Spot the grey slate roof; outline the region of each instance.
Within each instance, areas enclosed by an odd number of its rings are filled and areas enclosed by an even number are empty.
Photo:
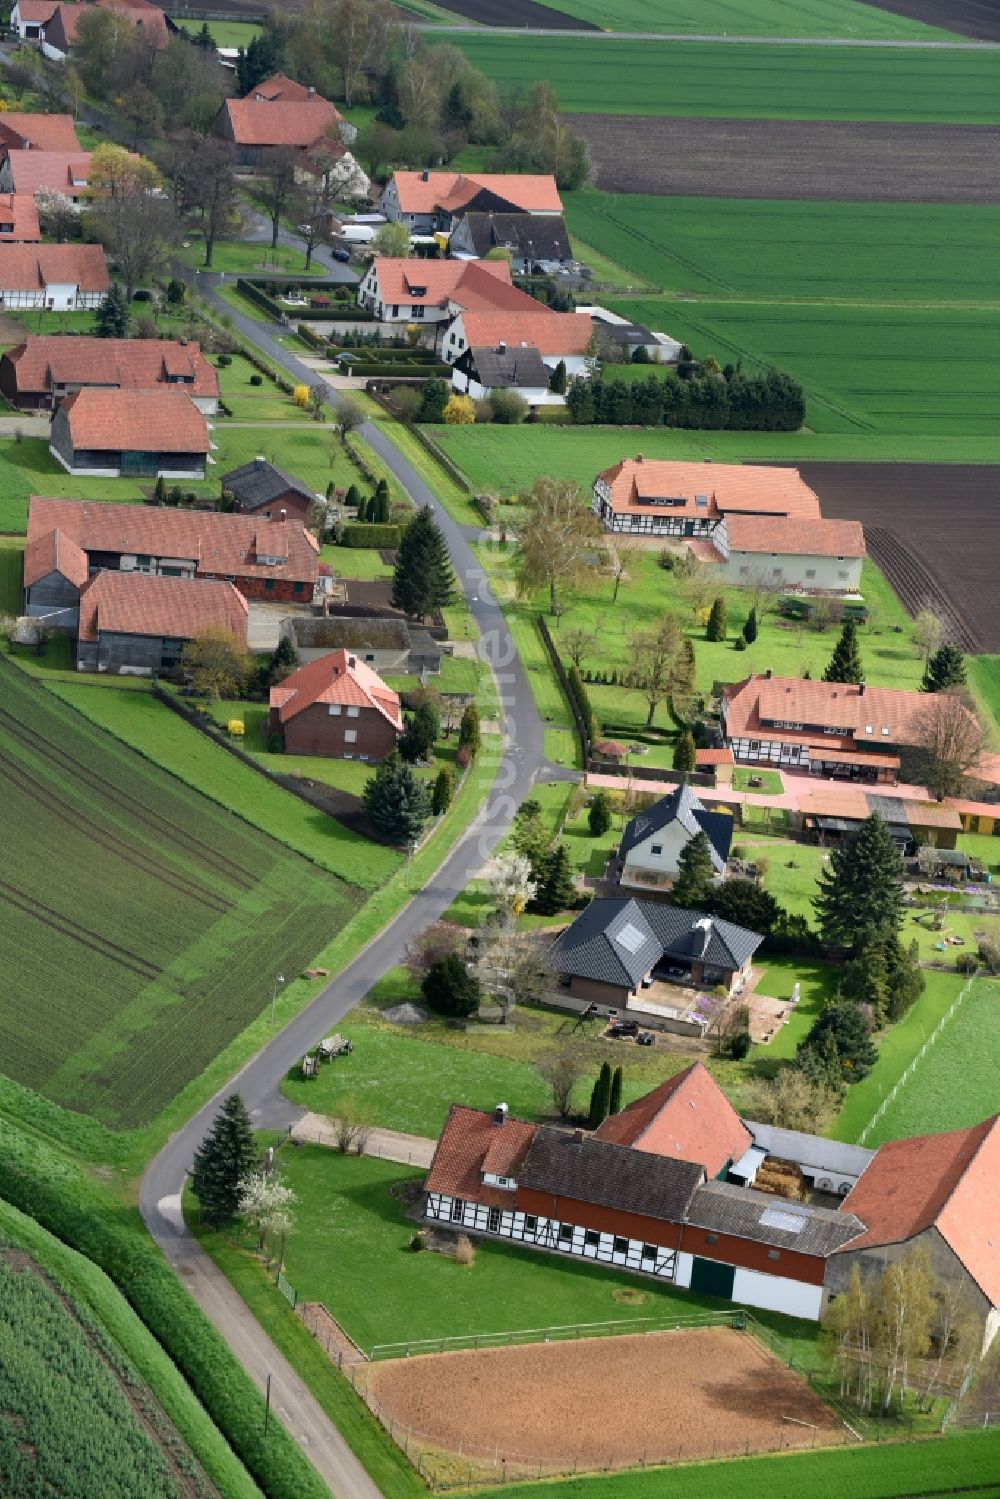
[[[656,341],[653,334],[647,327],[631,323],[615,323],[607,322],[602,319],[598,321],[598,328],[613,341],[628,349],[632,349],[636,347],[653,345]]]
[[[231,491],[245,509],[252,510],[277,499],[290,491],[301,495],[311,503],[315,497],[312,491],[299,481],[264,460],[254,459],[221,476],[222,489]]]
[[[713,1181],[700,1186],[694,1194],[687,1211],[686,1221],[707,1231],[727,1234],[776,1247],[825,1258],[865,1231],[865,1225],[852,1214],[836,1210],[808,1206],[748,1188]],[[794,1223],[801,1225],[797,1231],[790,1227]]]
[[[548,388],[550,375],[537,347],[506,347],[503,352],[494,347],[476,347],[470,350],[470,358],[481,384],[489,389],[506,388]]]
[[[573,1134],[542,1127],[536,1133],[518,1173],[518,1186],[670,1222],[680,1222],[704,1174],[701,1166],[586,1137],[579,1141]]]
[[[467,238],[477,256],[482,259],[495,247],[510,249],[516,259],[540,260],[571,260],[572,252],[568,233],[562,215],[536,215],[524,213],[491,213],[474,211],[463,215]]]
[[[707,810],[687,785],[680,785],[670,793],[632,819],[624,831],[620,846],[620,857],[624,860],[631,851],[649,837],[663,830],[677,821],[692,839],[701,830],[708,835],[713,866],[718,873],[723,871],[729,854],[734,826],[734,819],[731,815]]]
[[[362,617],[329,615],[324,617],[291,616],[289,623],[297,645],[304,649],[352,649],[359,650],[363,648],[404,651],[410,648],[410,633],[406,620],[389,617]]]
[[[753,1136],[754,1142],[774,1157],[817,1167],[833,1176],[860,1176],[873,1157],[875,1152],[863,1147],[832,1140],[798,1131],[789,1130],[748,1120],[743,1121]]]
[[[751,957],[764,938],[746,929],[700,912],[628,898],[595,899],[553,944],[550,961],[558,972],[631,989],[665,957],[686,960],[698,959],[710,966],[736,971]]]

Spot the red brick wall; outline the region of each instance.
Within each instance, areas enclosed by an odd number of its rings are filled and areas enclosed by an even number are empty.
[[[391,724],[376,710],[361,708],[358,718],[349,718],[343,713],[338,716],[330,715],[326,704],[315,704],[290,720],[284,727],[286,753],[295,754],[342,757],[350,753],[356,758],[366,754],[370,760],[382,760],[395,746],[397,736]],[[346,730],[354,730],[357,734],[356,743],[346,743],[344,736]]]
[[[775,1251],[780,1256],[776,1259],[769,1258],[769,1246],[722,1234],[717,1235],[714,1242],[709,1242],[708,1231],[685,1224],[681,1249],[694,1255],[814,1285],[821,1285],[824,1279],[825,1261],[821,1258],[802,1254],[785,1248]],[[775,1206],[780,1209],[782,1200],[776,1199]]]
[[[247,513],[256,515],[262,518],[271,518],[279,522],[282,508],[286,511],[287,519],[305,522],[309,508],[309,501],[297,492],[291,491],[262,506],[249,510],[237,503],[235,508],[237,513]]]
[[[551,1195],[537,1190],[519,1186],[516,1193],[516,1206],[519,1211],[552,1218],[604,1232],[656,1243],[665,1247],[677,1247],[680,1241],[680,1226],[660,1220]]]
[[[284,602],[294,601],[307,604],[311,602],[313,585],[311,580],[303,579],[301,591],[296,594],[293,580],[285,579],[242,578],[236,577],[235,586],[247,599],[260,599],[265,601]],[[272,583],[270,588],[264,587],[267,582]]]

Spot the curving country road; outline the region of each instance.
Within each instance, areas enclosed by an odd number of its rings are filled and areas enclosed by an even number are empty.
[[[503,711],[504,755],[489,801],[432,878],[389,925],[171,1139],[149,1165],[141,1186],[140,1207],[146,1226],[188,1288],[262,1392],[270,1373],[272,1406],[339,1499],[379,1499],[379,1491],[310,1392],[264,1332],[230,1284],[187,1231],[181,1210],[181,1192],[196,1148],[205,1135],[223,1096],[237,1088],[258,1127],[286,1127],[304,1112],[285,1100],[278,1087],[283,1076],[321,1036],[329,1032],[388,970],[400,963],[411,939],[442,914],[482,866],[537,777],[569,779],[574,774],[545,763],[542,723],[522,664],[500,608],[490,592],[469,543],[478,530],[452,521],[419,475],[378,428],[366,423],[359,431],[419,505],[431,504],[480,632],[480,651],[495,675]],[[239,333],[300,382],[311,383],[316,376],[278,343],[266,328],[236,313],[213,292],[219,277],[198,275],[199,291],[218,310],[230,314]],[[333,405],[341,399],[331,390]]]

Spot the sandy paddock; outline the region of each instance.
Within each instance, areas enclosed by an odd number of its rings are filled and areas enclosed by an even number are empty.
[[[842,1436],[842,1425],[799,1375],[790,1371],[746,1332],[713,1328],[419,1356],[375,1364],[366,1371],[368,1387],[388,1417],[420,1433],[423,1439],[447,1451],[526,1462],[569,1460],[582,1466],[628,1466],[644,1461],[674,1461],[830,1443]]]

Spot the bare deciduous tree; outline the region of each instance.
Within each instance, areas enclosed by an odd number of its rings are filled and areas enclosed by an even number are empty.
[[[352,1099],[346,1097],[338,1105],[338,1112],[334,1122],[334,1137],[337,1149],[343,1154],[353,1153],[361,1156],[365,1151],[372,1127],[371,1121],[366,1111]]]
[[[562,633],[561,642],[566,654],[574,666],[580,671],[584,659],[593,651],[597,644],[597,636],[591,631],[583,627],[575,627]]]
[[[584,1048],[571,1037],[566,1036],[537,1061],[537,1070],[549,1088],[556,1112],[562,1118],[568,1118],[572,1111],[572,1096],[576,1085],[588,1070],[588,1061]]]
[[[256,169],[251,190],[254,199],[270,220],[272,233],[271,248],[277,248],[281,221],[296,192],[296,154],[292,149],[282,148],[268,148],[264,162]]]
[[[741,1107],[744,1115],[761,1123],[806,1133],[822,1133],[837,1109],[839,1101],[832,1089],[811,1079],[805,1072],[793,1067],[783,1067],[772,1080],[752,1079],[744,1085],[741,1096]]]
[[[978,764],[984,743],[983,729],[976,714],[968,702],[957,691],[929,694],[926,708],[914,717],[911,726],[911,738],[916,747],[920,773],[926,784],[938,800],[960,794],[966,777]]]
[[[542,476],[537,478],[523,499],[527,515],[519,533],[516,569],[519,590],[522,596],[543,586],[548,590],[550,615],[557,616],[561,609],[560,591],[574,586],[585,574],[589,559],[599,544],[603,534],[599,521],[586,504],[578,486],[574,482]]]
[[[945,630],[944,622],[940,613],[930,607],[926,606],[915,616],[911,631],[913,640],[925,665],[930,658],[938,649],[943,642]]]
[[[693,682],[693,653],[674,615],[663,616],[656,626],[649,630],[637,632],[631,637],[629,683],[642,693],[648,704],[647,726],[652,726],[657,705],[665,698],[679,691],[689,691]]]
[[[641,553],[643,549],[637,542],[615,539],[610,548],[610,570],[613,581],[612,606],[616,605],[622,581],[629,576],[630,564],[634,562]]]

